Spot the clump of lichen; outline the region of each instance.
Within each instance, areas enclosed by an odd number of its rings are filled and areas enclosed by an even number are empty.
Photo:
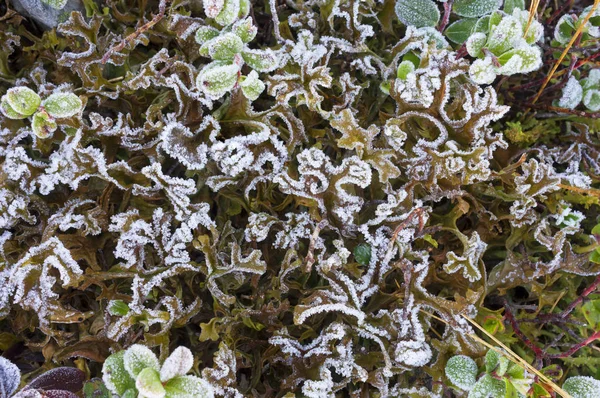
[[[596,389],[600,354],[591,347],[600,335],[600,213],[599,70],[596,65],[600,23],[599,10],[582,1],[540,3],[537,10],[521,0],[409,0],[362,1],[350,0],[264,1],[234,0],[168,1],[84,2],[85,13],[74,11],[56,29],[44,31],[8,6],[0,4],[0,148],[0,350],[8,360],[0,363],[0,390],[16,396],[155,397],[345,397],[552,396],[563,386],[574,397]],[[87,382],[61,386],[65,391],[48,392],[51,385],[29,380],[57,366],[80,368]]]

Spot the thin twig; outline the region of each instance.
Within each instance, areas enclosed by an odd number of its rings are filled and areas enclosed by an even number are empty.
[[[129,35],[124,39],[117,45],[109,49],[106,53],[102,58],[101,61],[102,64],[106,64],[112,55],[116,52],[118,52],[124,49],[126,45],[130,44],[136,40],[141,34],[147,31],[159,22],[164,17],[168,0],[161,0],[159,4],[159,13],[153,17],[150,21],[138,28],[136,31]]]

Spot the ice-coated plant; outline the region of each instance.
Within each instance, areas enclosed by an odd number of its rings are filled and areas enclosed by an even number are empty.
[[[46,138],[58,128],[57,119],[64,119],[72,117],[80,113],[83,108],[83,104],[80,98],[72,93],[53,93],[43,100],[37,93],[27,87],[22,86],[9,89],[6,94],[1,97],[0,102],[0,110],[4,116],[10,119],[25,119],[31,116],[32,120],[31,126],[34,134],[40,138]]]
[[[187,375],[194,365],[194,356],[187,347],[177,347],[161,365],[155,354],[147,347],[135,344],[124,351],[120,351],[111,355],[105,360],[102,371],[104,384],[112,393],[123,398],[210,398],[214,397],[213,388],[209,382],[202,378],[191,375]]]
[[[319,0],[85,1],[55,28],[45,31],[38,15],[20,15],[15,1],[0,5],[0,350],[23,370],[22,380],[2,380],[5,395],[101,398],[215,397],[223,398],[446,397],[548,398],[566,377],[597,374],[600,315],[600,143],[595,105],[598,99],[598,14],[590,15],[589,1],[457,0]],[[56,367],[78,383],[58,394],[33,377]],[[504,355],[481,345],[482,329],[522,358],[517,366]],[[595,381],[581,379],[579,390],[595,388]]]
[[[460,355],[454,356],[449,359],[446,364],[445,371],[446,376],[452,384],[462,390],[468,391],[468,398],[486,398],[490,397],[499,398],[510,398],[518,396],[523,397],[527,396],[534,380],[533,377],[529,376],[522,366],[511,362],[508,358],[494,350],[490,348],[485,357],[485,367],[483,375],[479,375],[478,367],[475,361],[468,356]]]
[[[570,77],[563,89],[561,98],[558,101],[558,106],[570,109],[575,109],[581,102],[589,111],[596,112],[600,110],[600,69],[591,69],[587,77],[579,80],[573,76]]]
[[[204,11],[206,16],[213,19],[217,23],[222,26],[230,25],[238,19],[246,17],[250,11],[250,0],[207,0],[203,2]]]
[[[480,84],[489,84],[493,82],[497,75],[509,76],[515,74],[533,72],[542,66],[542,55],[540,47],[536,44],[543,37],[543,27],[539,22],[534,20],[528,25],[529,16],[528,12],[519,8],[513,8],[511,15],[500,11],[494,12],[488,16],[481,17],[474,25],[471,33],[466,42],[466,48],[469,54],[476,59],[470,67],[469,74],[474,81]]]
[[[248,44],[256,37],[257,29],[253,23],[251,18],[247,17],[236,22],[232,25],[220,30],[207,26],[202,27],[195,33],[196,42],[201,45],[200,54],[213,60],[201,70],[196,79],[196,86],[211,99],[218,99],[238,86],[244,95],[251,100],[256,100],[265,89],[265,85],[259,78],[258,72],[269,72],[278,67],[278,61],[274,52],[270,49],[249,49]],[[246,77],[241,74],[242,67],[246,64],[253,69]]]
[[[554,31],[554,39],[561,45],[565,45],[571,40],[576,31],[580,28],[584,21],[586,16],[593,10],[591,5],[582,10],[579,15],[572,13],[568,13],[561,16],[556,25]],[[584,43],[588,41],[600,38],[600,9],[596,8],[591,16],[581,30],[580,43]]]
[[[562,386],[563,390],[570,394],[572,398],[592,398],[600,396],[600,381],[595,379],[591,377],[581,376],[574,376],[565,380],[564,384]]]

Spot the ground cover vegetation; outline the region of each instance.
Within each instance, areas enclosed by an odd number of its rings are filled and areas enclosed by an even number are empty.
[[[600,224],[600,0],[112,0],[6,0],[0,7],[0,398],[349,397],[559,397],[592,398],[600,396]]]

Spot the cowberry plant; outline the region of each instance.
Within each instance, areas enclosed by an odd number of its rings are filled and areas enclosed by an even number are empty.
[[[539,382],[534,375],[530,374],[519,364],[512,362],[497,349],[490,349],[485,356],[483,372],[479,373],[477,363],[470,357],[463,355],[457,355],[450,358],[447,362],[445,368],[445,375],[460,396],[463,390],[468,398],[482,398],[545,397],[550,395],[543,383]],[[600,381],[590,377],[580,376],[575,376],[566,379],[562,387],[564,393],[574,398],[590,398],[600,396]],[[556,366],[541,370],[545,373],[552,374],[556,378]]]
[[[0,348],[3,395],[100,398],[239,397],[559,397],[596,396],[600,358],[596,345],[600,335],[600,73],[600,0],[541,1],[535,0],[151,0],[80,1],[12,0],[0,3]],[[73,377],[77,385],[35,384],[36,377],[57,370]],[[56,23],[40,18],[39,9],[57,16]]]

